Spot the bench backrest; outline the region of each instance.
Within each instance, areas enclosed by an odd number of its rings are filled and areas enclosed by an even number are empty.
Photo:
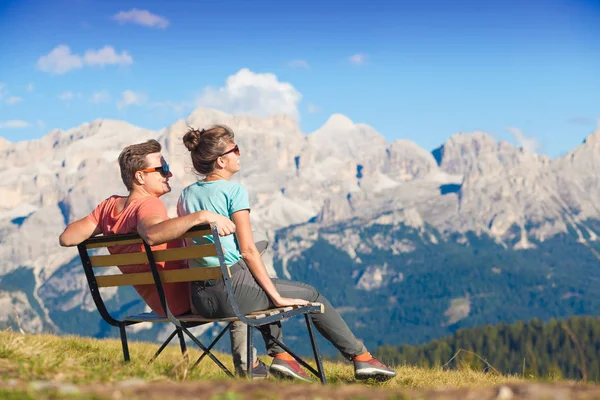
[[[150,246],[137,234],[130,234],[92,237],[78,245],[78,249],[94,302],[103,318],[112,325],[118,325],[118,321],[111,317],[105,306],[98,289],[104,287],[143,285],[151,284],[156,286],[162,304],[168,315],[170,314],[162,286],[163,283],[189,282],[224,278],[224,273],[227,278],[232,277],[229,268],[225,263],[216,225],[201,225],[192,228],[179,238],[181,239],[211,235],[213,239],[213,243],[198,245],[192,245],[188,242],[186,247],[152,251]],[[164,271],[157,268],[156,262],[185,260],[204,257],[217,256],[221,265],[198,268],[190,268]],[[139,244],[143,246],[141,251],[121,254],[99,255],[90,255],[88,250],[133,244]],[[148,264],[148,272],[122,273],[110,275],[97,275],[96,270],[100,268],[120,266]]]

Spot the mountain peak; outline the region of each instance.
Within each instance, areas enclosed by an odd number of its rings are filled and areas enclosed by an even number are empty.
[[[315,148],[328,154],[332,154],[342,158],[351,158],[355,160],[368,158],[371,152],[384,151],[386,141],[384,137],[374,129],[368,125],[364,124],[356,124],[347,117],[341,114],[332,114],[323,126],[322,126],[308,135],[308,141]]]
[[[228,117],[228,114],[214,109],[203,107],[198,107],[190,113],[186,119],[186,123],[191,126],[195,128],[201,129],[209,126],[218,122],[213,122],[215,121],[222,120]]]
[[[496,145],[496,140],[492,136],[485,132],[481,131],[475,131],[468,133],[460,132],[453,135],[448,139],[447,143],[452,142],[458,145],[466,145],[479,143],[489,145]]]
[[[342,114],[334,113],[329,118],[325,123],[319,130],[319,131],[323,130],[334,131],[347,130],[351,129],[356,126],[351,119],[346,116]]]
[[[585,144],[600,144],[600,128],[599,128],[586,137],[583,142]]]

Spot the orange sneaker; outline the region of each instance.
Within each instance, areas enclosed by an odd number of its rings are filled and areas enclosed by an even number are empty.
[[[308,382],[312,382],[312,380],[296,360],[285,360],[278,358],[274,358],[269,370],[271,374],[279,376],[283,378],[290,378],[297,379]]]

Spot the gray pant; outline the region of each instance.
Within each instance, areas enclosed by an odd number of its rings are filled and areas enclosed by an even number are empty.
[[[307,284],[277,279],[272,280],[278,292],[284,297],[297,298],[324,304],[325,313],[319,314],[312,314],[311,318],[317,330],[327,339],[348,359],[367,351],[364,345],[355,337],[341,317],[326,298],[321,295],[316,289]],[[208,318],[219,318],[236,316],[229,303],[226,287],[223,280],[213,280],[211,285],[205,285],[199,282],[192,282],[191,298],[193,306],[198,314]],[[235,297],[241,313],[245,314],[274,307],[272,301],[255,280],[244,261],[239,260],[240,268],[232,277],[231,281]],[[263,336],[268,353],[273,355],[286,351],[269,338],[269,334],[282,341],[281,323],[277,322],[259,328]],[[231,335],[234,360],[244,361],[246,357],[245,347],[246,339],[246,329],[238,326]]]
[[[247,371],[247,325],[241,322],[237,321],[232,323],[229,333],[230,335],[231,349],[234,367],[239,374]],[[261,255],[265,252],[268,247],[269,242],[266,240],[261,240],[255,243],[257,249]],[[257,352],[256,347],[253,347],[253,355],[252,359],[255,363],[257,359]],[[256,236],[262,236],[254,232],[252,233]]]
[[[231,351],[235,370],[238,373],[245,373],[247,370],[247,325],[239,321],[237,321],[232,323],[230,330]],[[257,351],[255,347],[253,347],[253,362],[256,362],[257,358]]]

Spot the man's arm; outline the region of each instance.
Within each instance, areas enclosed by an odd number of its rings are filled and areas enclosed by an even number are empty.
[[[58,239],[61,246],[66,247],[76,246],[90,237],[100,234],[101,230],[99,226],[94,224],[87,216],[68,225]]]
[[[140,236],[151,246],[161,244],[179,237],[189,230],[193,226],[201,224],[207,224],[212,222],[216,222],[220,236],[226,236],[235,232],[236,228],[234,223],[229,219],[218,214],[207,211],[199,211],[188,215],[170,219],[166,219],[158,215],[154,215],[143,218],[138,222],[137,229]]]

